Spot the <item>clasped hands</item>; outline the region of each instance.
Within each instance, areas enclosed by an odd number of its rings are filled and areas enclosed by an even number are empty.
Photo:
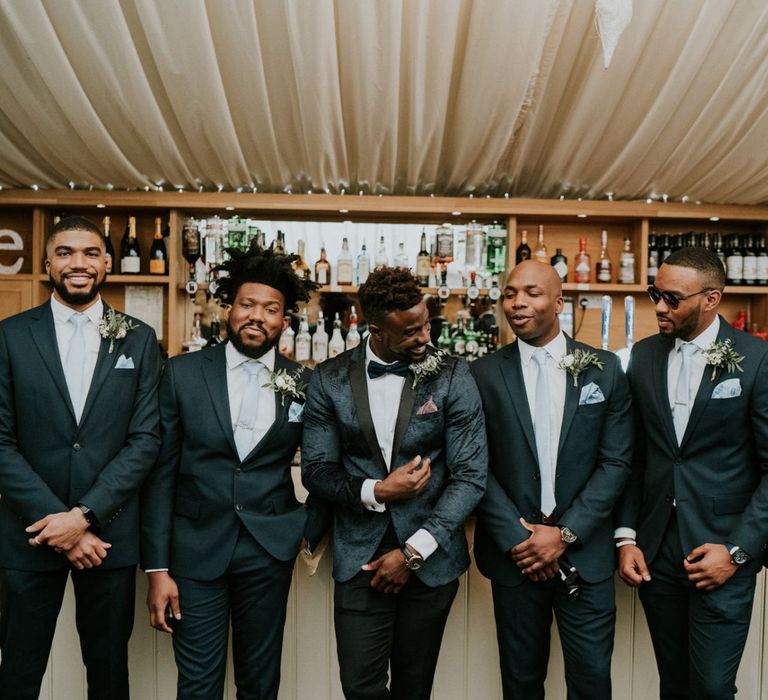
[[[567,546],[562,540],[559,527],[537,524],[530,524],[523,518],[519,518],[523,527],[531,533],[530,537],[511,549],[509,555],[524,575],[534,582],[542,582],[554,578],[559,572],[558,560],[564,552]]]
[[[63,553],[76,569],[80,570],[99,566],[107,555],[107,551],[112,545],[104,541],[88,529],[88,524],[83,513],[79,508],[75,507],[68,511],[50,514],[35,522],[24,530],[31,536],[28,541],[31,546],[35,547],[46,545],[53,548],[58,553]]]

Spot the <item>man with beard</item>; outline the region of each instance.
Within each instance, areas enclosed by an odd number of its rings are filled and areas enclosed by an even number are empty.
[[[104,236],[97,226],[83,217],[67,217],[54,226],[47,241],[45,265],[53,288],[52,298],[43,305],[0,322],[0,586],[0,698],[31,699],[38,697],[69,573],[74,585],[77,625],[91,698],[129,698],[127,648],[134,618],[135,568],[139,554],[139,489],[156,458],[160,442],[157,400],[160,360],[155,334],[147,325],[109,309],[98,294],[106,272]]]
[[[477,389],[465,361],[428,350],[430,323],[417,281],[408,270],[384,267],[371,273],[359,290],[360,303],[370,331],[369,341],[320,365],[312,377],[307,403],[302,451],[302,475],[309,492],[334,504],[334,618],[342,687],[347,700],[377,699],[427,700],[430,695],[444,628],[458,585],[458,577],[470,564],[463,524],[484,493],[487,465],[484,422]]]
[[[315,283],[298,278],[291,266],[296,257],[254,247],[245,253],[228,249],[231,259],[218,268],[223,274],[216,295],[228,309],[226,344],[170,359],[160,385],[162,444],[159,460],[145,486],[142,507],[142,565],[149,577],[148,605],[152,627],[172,634],[180,699],[223,697],[229,625],[231,617],[235,679],[239,698],[275,699],[278,693],[283,630],[294,561],[304,537],[314,546],[325,529],[321,510],[312,505],[306,510],[296,499],[289,468],[302,434],[302,412],[310,371],[276,353],[278,341],[299,301],[307,302]]]
[[[712,252],[699,248],[684,248],[667,257],[648,293],[655,308],[659,333],[634,345],[628,373],[637,415],[637,436],[632,475],[617,512],[619,574],[628,585],[639,588],[660,675],[662,698],[723,699],[734,697],[736,675],[748,634],[755,584],[768,534],[768,344],[731,327],[717,312],[725,282],[722,264]]]

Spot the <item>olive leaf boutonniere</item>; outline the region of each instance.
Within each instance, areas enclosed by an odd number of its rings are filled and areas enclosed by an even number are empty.
[[[568,354],[562,357],[557,366],[572,376],[574,387],[577,386],[578,376],[592,364],[602,371],[604,367],[604,362],[600,360],[596,353],[588,350],[579,349],[574,350],[573,354]]]
[[[711,381],[715,381],[718,369],[725,369],[729,372],[737,371],[742,372],[741,362],[746,358],[736,352],[731,339],[723,340],[715,341],[712,345],[703,352],[707,365],[711,365],[713,369]]]
[[[111,308],[109,308],[104,316],[99,320],[97,328],[102,338],[110,341],[109,350],[110,355],[113,351],[116,342],[124,338],[128,332],[138,327],[138,325],[124,315]]]
[[[292,373],[285,369],[281,369],[271,373],[269,382],[261,386],[270,389],[281,396],[281,405],[284,405],[286,397],[291,399],[304,401],[306,397],[305,391],[308,385],[304,382],[300,381],[303,370],[300,366]]]
[[[412,387],[414,390],[421,380],[438,374],[445,365],[446,352],[439,350],[430,354],[422,361],[418,363],[413,363],[408,366],[414,376]]]

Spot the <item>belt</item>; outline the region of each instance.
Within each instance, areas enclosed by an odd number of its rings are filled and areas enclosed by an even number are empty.
[[[553,515],[547,516],[542,515],[541,520],[542,524],[547,525],[555,525],[556,523],[556,519]]]

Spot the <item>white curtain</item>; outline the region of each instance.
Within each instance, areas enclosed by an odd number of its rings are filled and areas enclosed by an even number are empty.
[[[634,0],[632,21],[621,36],[609,68],[605,69],[591,0],[57,0],[0,0],[0,185],[7,187],[108,187],[207,188],[349,192],[554,197],[561,196],[639,198],[654,193],[713,202],[768,203],[768,3],[763,0]]]

